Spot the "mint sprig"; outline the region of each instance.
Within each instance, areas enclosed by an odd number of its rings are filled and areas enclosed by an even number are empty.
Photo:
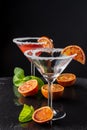
[[[34,111],[34,110],[33,106],[29,106],[25,104],[24,105],[19,115],[18,120],[23,123],[26,122],[33,120],[32,119],[32,115]]]
[[[17,87],[18,87],[24,83],[25,82],[29,80],[30,78],[30,76],[25,76],[24,74],[24,70],[23,69],[19,67],[15,67],[14,72],[13,80],[13,84]]]
[[[39,89],[39,91],[44,84],[43,80],[41,78],[34,76],[25,76],[24,71],[23,69],[19,67],[15,67],[14,71],[13,82],[14,86],[18,87],[24,83],[25,82],[31,79],[36,79],[38,81]]]

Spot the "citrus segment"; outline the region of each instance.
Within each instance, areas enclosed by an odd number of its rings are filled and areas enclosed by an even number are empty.
[[[51,120],[53,117],[53,112],[51,108],[47,106],[45,106],[40,108],[39,108],[35,110],[32,116],[32,118],[35,122],[40,123],[44,123]]]
[[[76,81],[76,75],[71,73],[65,73],[61,74],[61,75],[57,77],[57,81],[60,85],[64,86],[64,87],[73,85]]]
[[[53,43],[51,39],[45,36],[43,36],[39,38],[38,41],[39,42],[46,43],[42,45],[44,46],[42,47],[47,48],[53,48]]]
[[[58,84],[53,84],[51,88],[53,90],[51,90],[53,94],[53,99],[57,99],[62,96],[64,91],[64,87]],[[41,87],[41,92],[44,97],[48,99],[48,84],[46,84]]]
[[[82,48],[76,45],[72,45],[65,47],[62,51],[61,53],[65,55],[71,56],[69,55],[77,54],[74,58],[74,59],[82,64],[85,64],[85,54]]]
[[[19,85],[18,91],[24,96],[31,96],[35,95],[38,91],[38,84],[37,80],[34,79],[33,81],[31,78],[31,80],[24,82],[20,87]]]

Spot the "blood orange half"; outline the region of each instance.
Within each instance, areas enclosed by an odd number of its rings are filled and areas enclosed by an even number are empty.
[[[62,96],[64,91],[64,87],[62,85],[58,84],[53,84],[51,88],[51,90],[53,94],[53,99],[57,99],[61,97]],[[44,97],[48,99],[48,84],[46,84],[41,87],[41,92]]]
[[[18,89],[19,93],[20,93],[24,96],[26,97],[27,96],[31,96],[35,95],[38,91],[38,84],[37,80],[33,79],[35,80],[32,79],[31,80],[24,82],[21,86],[20,85]]]
[[[82,48],[76,45],[69,45],[71,46],[66,46],[62,51],[61,53],[65,55],[69,55],[68,56],[70,55],[77,54],[74,58],[74,59],[82,64],[85,64],[85,58],[86,60],[85,55],[85,54]]]
[[[72,73],[61,73],[63,74],[59,74],[61,75],[57,77],[57,82],[61,85],[65,87],[72,86],[76,81],[76,75]]]
[[[48,106],[44,106],[44,107],[39,108],[35,110],[32,116],[32,118],[35,122],[40,123],[44,123],[51,120],[53,117],[53,113],[52,109]]]

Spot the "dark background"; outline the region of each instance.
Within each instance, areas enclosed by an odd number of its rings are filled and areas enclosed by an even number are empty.
[[[26,58],[12,41],[12,39],[16,37],[35,36],[44,36],[42,35],[48,36],[54,40],[54,46],[57,47],[64,47],[68,45],[75,44],[81,46],[87,55],[87,1],[81,0],[72,0],[74,1],[68,0],[10,0],[6,1],[2,0],[0,6],[0,34],[1,38],[0,45],[1,43],[0,52],[1,52],[0,57],[0,77],[7,76],[13,76],[13,71],[16,66],[21,67],[25,70],[25,75],[30,74],[30,64]],[[68,67],[66,68],[65,72],[71,72],[75,73],[78,77],[87,77],[87,63],[83,65],[75,61],[72,61]]]

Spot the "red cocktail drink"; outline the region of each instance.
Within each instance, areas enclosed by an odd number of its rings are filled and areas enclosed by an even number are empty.
[[[28,50],[33,50],[34,48],[34,50],[38,48],[43,48],[43,45],[38,43],[39,44],[31,43],[27,44],[29,43],[24,43],[26,44],[18,45],[18,46],[23,53]]]

